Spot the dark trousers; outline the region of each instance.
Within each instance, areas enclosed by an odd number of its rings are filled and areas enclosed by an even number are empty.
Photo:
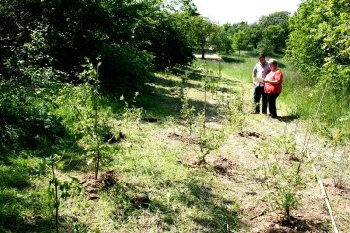
[[[269,114],[270,112],[271,117],[277,117],[276,102],[277,96],[278,98],[279,94],[267,94],[267,99],[269,110]]]
[[[267,113],[267,96],[265,92],[264,93],[264,88],[265,87],[257,85],[259,86],[255,86],[254,91],[254,97],[255,109],[255,113],[260,113],[260,99],[262,99],[262,113],[265,114]]]

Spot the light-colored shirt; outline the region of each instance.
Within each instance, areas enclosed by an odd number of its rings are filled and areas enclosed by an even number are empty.
[[[270,70],[268,62],[265,61],[262,65],[260,62],[256,63],[256,64],[253,69],[253,76],[258,79],[263,79],[267,76],[266,75],[270,72]],[[255,86],[256,85],[264,86],[264,83],[260,81],[260,83],[258,80],[255,82]]]

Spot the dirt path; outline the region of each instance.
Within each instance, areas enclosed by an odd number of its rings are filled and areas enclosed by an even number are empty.
[[[205,59],[215,61],[222,61],[222,58],[217,54],[205,54]],[[202,57],[202,55],[200,54],[195,54],[195,56],[197,59],[201,59]]]
[[[230,135],[222,147],[208,156],[209,165],[217,169],[217,175],[224,185],[226,192],[239,201],[241,207],[239,232],[331,232],[332,228],[330,218],[321,191],[311,167],[311,162],[305,160],[301,167],[301,173],[303,178],[304,186],[298,191],[300,204],[298,209],[292,211],[292,221],[284,221],[280,211],[273,208],[267,200],[267,194],[274,195],[273,190],[267,189],[262,170],[264,162],[258,151],[265,146],[274,145],[283,151],[283,141],[288,139],[290,144],[295,146],[295,151],[291,154],[282,154],[274,155],[278,162],[286,167],[295,166],[300,160],[306,133],[306,123],[287,115],[282,109],[278,109],[280,117],[276,120],[264,115],[249,114],[246,110],[244,124],[241,130]],[[332,158],[340,158],[342,151],[341,147],[334,151],[327,141],[321,137],[311,134],[307,150],[311,157],[315,158],[314,163],[326,187],[332,205],[339,232],[350,232],[350,208],[349,189],[335,187],[331,178],[336,165],[332,162]],[[246,90],[244,100],[249,104],[250,92]],[[241,83],[240,86],[249,90],[250,86]]]
[[[291,210],[291,221],[286,221],[281,210],[275,208],[271,200],[282,201],[278,197],[276,183],[272,184],[273,175],[265,176],[266,168],[271,169],[273,163],[279,164],[279,176],[286,178],[279,181],[282,187],[288,182],[287,177],[296,177],[296,168],[300,161],[307,131],[307,122],[289,115],[281,106],[280,98],[277,101],[279,118],[274,119],[262,114],[251,114],[251,86],[233,78],[224,73],[222,77],[225,81],[226,89],[235,88],[236,98],[243,98],[243,124],[238,130],[228,131],[225,141],[218,150],[212,151],[207,157],[208,167],[203,168],[196,163],[200,154],[198,140],[194,135],[189,136],[188,130],[181,119],[172,121],[165,127],[149,127],[147,133],[151,137],[149,141],[157,141],[167,149],[176,149],[178,158],[177,164],[182,164],[186,169],[205,172],[214,173],[215,179],[220,184],[216,187],[210,187],[215,191],[222,191],[223,196],[238,202],[240,207],[238,215],[239,222],[234,231],[227,228],[227,232],[240,232],[245,233],[258,232],[263,233],[282,232],[333,232],[330,217],[322,193],[313,173],[311,164],[314,164],[325,187],[329,197],[339,232],[350,232],[350,207],[349,170],[342,161],[343,154],[349,153],[349,148],[333,147],[329,141],[322,137],[312,133],[308,145],[307,151],[313,160],[312,162],[305,158],[300,169],[301,179],[299,187],[296,191],[296,198],[299,202],[298,208]],[[187,90],[190,100],[197,104],[196,107],[202,107],[203,99],[202,85],[199,80],[190,80],[190,84]],[[206,118],[208,127],[216,128],[222,128],[228,125],[220,114]],[[339,174],[343,175],[344,187],[335,187],[333,180]],[[213,109],[217,107],[214,98],[207,101]],[[205,231],[197,230],[190,232],[213,232],[204,227]],[[177,96],[176,92],[168,92],[172,96]],[[174,81],[179,77],[173,77]],[[231,225],[227,221],[227,226]]]
[[[231,135],[219,153],[226,159],[233,161],[237,165],[229,169],[228,173],[233,175],[225,175],[221,177],[226,186],[241,203],[241,214],[242,224],[240,232],[332,232],[331,222],[327,208],[319,186],[312,171],[311,162],[302,163],[302,175],[305,180],[305,186],[301,191],[301,197],[299,209],[291,213],[295,218],[292,224],[281,222],[281,216],[276,213],[266,201],[266,187],[263,181],[259,180],[263,161],[257,152],[262,145],[269,145],[286,137],[295,141],[296,149],[294,156],[286,154],[278,155],[278,162],[292,166],[292,163],[297,163],[305,144],[306,130],[306,123],[287,115],[285,111],[279,109],[279,119],[273,119],[264,115],[247,114],[243,129],[236,134]],[[350,214],[350,204],[348,184],[343,187],[335,187],[333,180],[335,171],[340,171],[332,160],[340,160],[349,148],[335,148],[323,138],[312,133],[306,150],[314,160],[314,164],[326,188],[333,210],[338,228],[340,232],[350,232],[349,218]],[[348,178],[344,172],[344,181]],[[248,100],[249,96],[245,95]]]

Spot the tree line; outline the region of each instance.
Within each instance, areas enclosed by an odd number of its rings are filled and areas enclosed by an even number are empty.
[[[21,123],[21,112],[29,112],[28,107],[35,103],[37,97],[36,87],[46,87],[51,88],[61,83],[79,84],[87,81],[80,78],[87,60],[92,62],[96,68],[99,63],[99,80],[103,89],[111,91],[120,91],[125,95],[141,88],[145,82],[152,80],[154,71],[163,71],[175,66],[191,64],[194,53],[199,52],[205,59],[205,53],[211,50],[223,54],[230,54],[234,51],[250,50],[257,53],[276,54],[286,54],[286,57],[306,79],[310,85],[321,85],[327,82],[336,95],[347,96],[350,86],[350,46],[349,39],[350,3],[346,0],[304,0],[296,13],[292,15],[288,12],[276,12],[260,18],[257,23],[249,24],[245,22],[219,25],[200,15],[194,3],[190,0],[140,0],[1,0],[0,9],[0,74],[1,80],[0,109],[1,117],[0,121],[2,143],[8,141],[4,132],[10,132],[7,125],[18,124],[28,128],[30,124]],[[46,114],[33,107],[34,112],[38,111],[46,120]]]
[[[204,55],[209,48],[221,53],[229,53],[235,50],[257,49],[264,52],[283,51],[288,33],[289,12],[278,12],[261,18],[258,23],[251,25],[244,23],[218,25],[201,16],[192,2],[187,0],[173,1],[146,0],[142,1],[124,0],[77,0],[69,1],[65,0],[43,1],[39,0],[23,1],[17,0],[13,1],[2,0],[0,11],[1,25],[0,50],[0,73],[6,79],[16,78],[22,82],[32,82],[30,73],[49,68],[59,76],[59,80],[65,82],[79,82],[76,74],[81,71],[86,57],[96,64],[98,56],[102,63],[100,70],[102,83],[106,87],[114,89],[140,85],[144,82],[147,71],[162,70],[172,66],[188,64],[193,58],[193,52],[200,51]]]
[[[291,31],[287,44],[286,56],[291,63],[295,65],[301,74],[309,79],[311,84],[319,83],[323,84],[328,83],[330,88],[335,89],[338,94],[347,96],[350,89],[350,23],[350,2],[346,0],[332,1],[334,0],[309,0],[303,2],[300,6],[297,13],[291,17],[289,23]]]

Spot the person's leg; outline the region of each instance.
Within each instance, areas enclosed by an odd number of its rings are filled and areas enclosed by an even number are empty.
[[[277,116],[276,104],[276,100],[279,94],[268,94],[268,102],[269,110],[271,117],[276,118]]]
[[[264,91],[263,89],[262,94],[262,113],[265,114],[267,113],[267,95]]]
[[[262,88],[260,86],[256,86],[254,89],[254,97],[255,109],[255,113],[260,113],[260,101],[262,93]]]

